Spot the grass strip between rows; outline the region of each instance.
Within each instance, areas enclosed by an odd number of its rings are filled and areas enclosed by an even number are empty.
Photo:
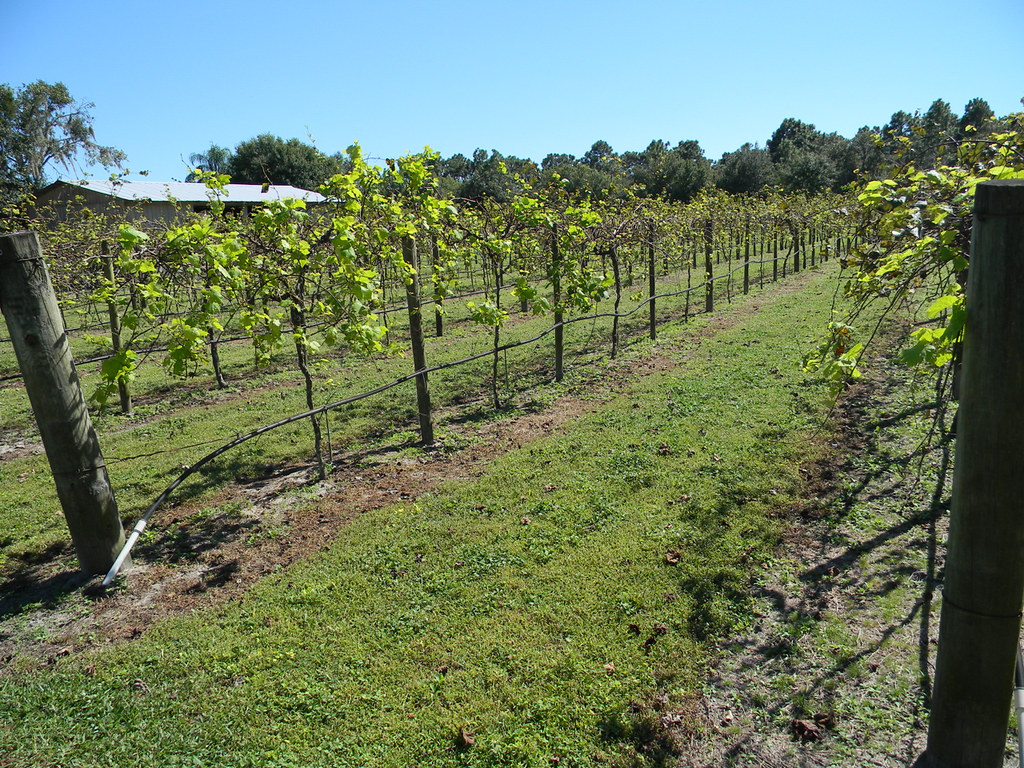
[[[666,747],[637,703],[660,697],[663,708],[682,710],[701,688],[711,644],[751,620],[749,586],[774,553],[783,522],[778,513],[800,494],[799,466],[816,455],[809,438],[826,409],[825,391],[800,371],[799,361],[828,317],[831,294],[825,273],[817,273],[798,292],[766,292],[759,310],[705,339],[680,326],[664,327],[657,348],[680,365],[639,379],[613,399],[555,434],[497,458],[477,482],[448,485],[414,502],[360,514],[342,529],[329,548],[260,583],[240,602],[163,622],[133,642],[36,669],[32,664],[0,678],[0,752],[12,766],[202,765],[207,766],[595,766],[658,765]]]

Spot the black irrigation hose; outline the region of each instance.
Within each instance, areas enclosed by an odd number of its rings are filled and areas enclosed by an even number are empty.
[[[199,469],[229,450],[270,431],[306,418],[313,417],[342,406],[356,402],[392,389],[417,377],[460,365],[539,341],[559,328],[576,323],[607,317],[630,317],[653,300],[678,296],[703,288],[706,283],[699,286],[648,297],[627,313],[600,313],[570,318],[554,325],[530,339],[507,343],[461,359],[428,367],[406,375],[370,390],[277,421],[235,438],[203,457],[184,471],[161,493],[140,518],[102,583],[103,588],[112,583],[132,548],[147,525],[150,518],[177,487]],[[725,277],[742,268],[742,264],[730,273],[714,278],[710,282]]]

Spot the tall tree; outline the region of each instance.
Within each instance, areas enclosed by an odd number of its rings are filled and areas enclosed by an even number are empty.
[[[920,124],[920,114],[910,114],[901,110],[894,113],[881,132],[884,153],[895,160],[899,160],[910,150]]]
[[[610,145],[605,140],[597,140],[592,146],[583,156],[582,162],[594,168],[598,168],[607,163],[617,159],[617,156]]]
[[[876,141],[876,137],[880,132],[879,128],[861,127],[850,143],[849,159],[851,172],[859,172],[873,178],[888,162],[884,152]]]
[[[606,141],[599,140],[579,159],[570,154],[549,154],[541,161],[541,178],[546,186],[556,173],[561,179],[565,190],[574,199],[590,198],[596,200],[603,200],[619,194],[631,182],[623,177],[623,165],[620,157]]]
[[[747,143],[734,152],[724,154],[715,167],[716,186],[730,193],[755,193],[772,182],[775,175],[769,151]]]
[[[705,187],[711,183],[712,175],[710,163],[704,155],[697,141],[681,141],[674,147],[670,148],[668,142],[663,140],[653,140],[642,153],[628,152],[622,154],[623,162],[634,183],[643,186],[643,194],[686,202],[693,198]]]
[[[836,190],[853,180],[853,163],[850,157],[850,141],[835,133],[826,134],[817,130],[814,125],[791,118],[786,118],[768,141],[767,148],[774,164],[779,183],[788,191],[804,191],[812,193],[827,190]]]
[[[915,143],[915,164],[922,169],[929,168],[955,159],[955,150],[952,143],[958,128],[958,119],[947,102],[941,99],[936,99],[924,115],[921,122],[923,131]]]
[[[302,189],[315,190],[334,174],[345,172],[344,163],[337,156],[329,157],[310,145],[293,138],[287,141],[270,134],[262,134],[254,138],[240,143],[236,148],[227,166],[228,172],[234,183],[291,185]]]
[[[813,124],[809,124],[794,118],[786,118],[771,136],[766,145],[773,163],[779,164],[784,161],[784,154],[788,149],[807,150],[814,148],[818,132]]]
[[[455,178],[459,181],[455,196],[469,200],[478,201],[489,198],[499,202],[507,202],[522,190],[524,182],[529,182],[537,177],[538,167],[530,160],[511,156],[505,156],[493,148],[489,153],[483,149],[478,148],[474,152],[470,160],[461,155],[455,155],[442,163],[442,174]]]
[[[550,171],[558,171],[572,166],[576,164],[577,160],[574,155],[562,153],[550,153],[541,160],[541,170],[545,172]]]
[[[0,194],[9,198],[37,190],[46,185],[50,171],[56,166],[68,172],[78,171],[84,165],[99,163],[105,167],[120,166],[125,158],[124,153],[114,148],[97,144],[92,127],[91,103],[75,101],[65,85],[60,82],[51,84],[40,80],[16,89],[7,84],[0,84]]]
[[[986,100],[981,98],[972,98],[965,106],[964,112],[958,122],[957,133],[959,139],[967,135],[969,126],[974,128],[976,136],[985,136],[993,130],[989,122],[995,117],[994,113]]]

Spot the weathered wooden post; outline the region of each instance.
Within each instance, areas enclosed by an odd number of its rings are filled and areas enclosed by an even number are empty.
[[[553,225],[552,232],[552,247],[551,280],[553,293],[554,321],[555,371],[555,381],[560,383],[563,379],[563,362],[564,332],[561,290],[562,258],[559,247],[557,225]]]
[[[743,285],[743,291],[744,295],[749,295],[750,279],[750,222],[748,217],[746,221],[744,233],[744,262]]]
[[[977,186],[967,293],[968,321],[965,338],[951,512],[934,689],[925,763],[942,768],[1002,766],[1024,592],[1024,498],[1020,486],[1024,470],[1024,359],[1019,344],[1024,332],[1024,285],[1018,277],[1024,272],[1024,180],[983,182]]]
[[[657,318],[656,313],[656,286],[655,263],[655,227],[653,221],[649,224],[648,231],[648,274],[649,308],[649,336],[652,341],[656,339],[657,333],[656,322]],[[666,268],[667,266],[667,250],[666,252]]]
[[[432,408],[427,378],[426,370],[425,350],[420,295],[419,259],[415,241],[412,236],[402,236],[403,259],[412,269],[411,279],[406,282],[407,303],[409,318],[411,343],[415,370],[419,372],[415,379],[419,422],[422,444],[433,445],[434,439],[432,417]]]
[[[710,217],[705,221],[704,232],[705,260],[705,312],[710,313],[714,311],[714,300],[713,261],[712,257],[713,245],[713,222]]]
[[[54,479],[57,492],[82,570],[87,573],[106,573],[126,540],[97,436],[94,431],[74,365],[63,322],[37,237],[34,231],[0,235],[0,308],[4,315]]]
[[[618,344],[619,312],[621,297],[621,290],[620,269],[618,255],[616,246],[612,245],[609,250],[609,255],[613,269],[615,292],[612,329],[612,345],[610,357],[614,360],[617,356]]]
[[[779,261],[778,256],[779,236],[777,231],[773,239],[773,275],[772,279],[774,283],[778,281],[778,265]]]

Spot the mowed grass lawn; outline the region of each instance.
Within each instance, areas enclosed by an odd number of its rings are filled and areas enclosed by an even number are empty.
[[[65,658],[45,667],[23,662],[0,676],[0,766],[650,766],[663,764],[673,744],[665,723],[685,733],[687,709],[700,694],[714,641],[751,621],[749,589],[777,549],[786,507],[801,494],[800,465],[817,455],[811,436],[828,410],[826,390],[800,370],[800,361],[829,318],[832,265],[800,277],[801,288],[783,285],[723,308],[724,329],[716,330],[707,321],[662,327],[655,349],[678,364],[636,379],[613,397],[598,391],[600,407],[541,440],[500,456],[475,483],[445,485],[427,497],[359,515],[339,531],[330,547],[261,582],[238,602],[158,623],[132,642]]]

